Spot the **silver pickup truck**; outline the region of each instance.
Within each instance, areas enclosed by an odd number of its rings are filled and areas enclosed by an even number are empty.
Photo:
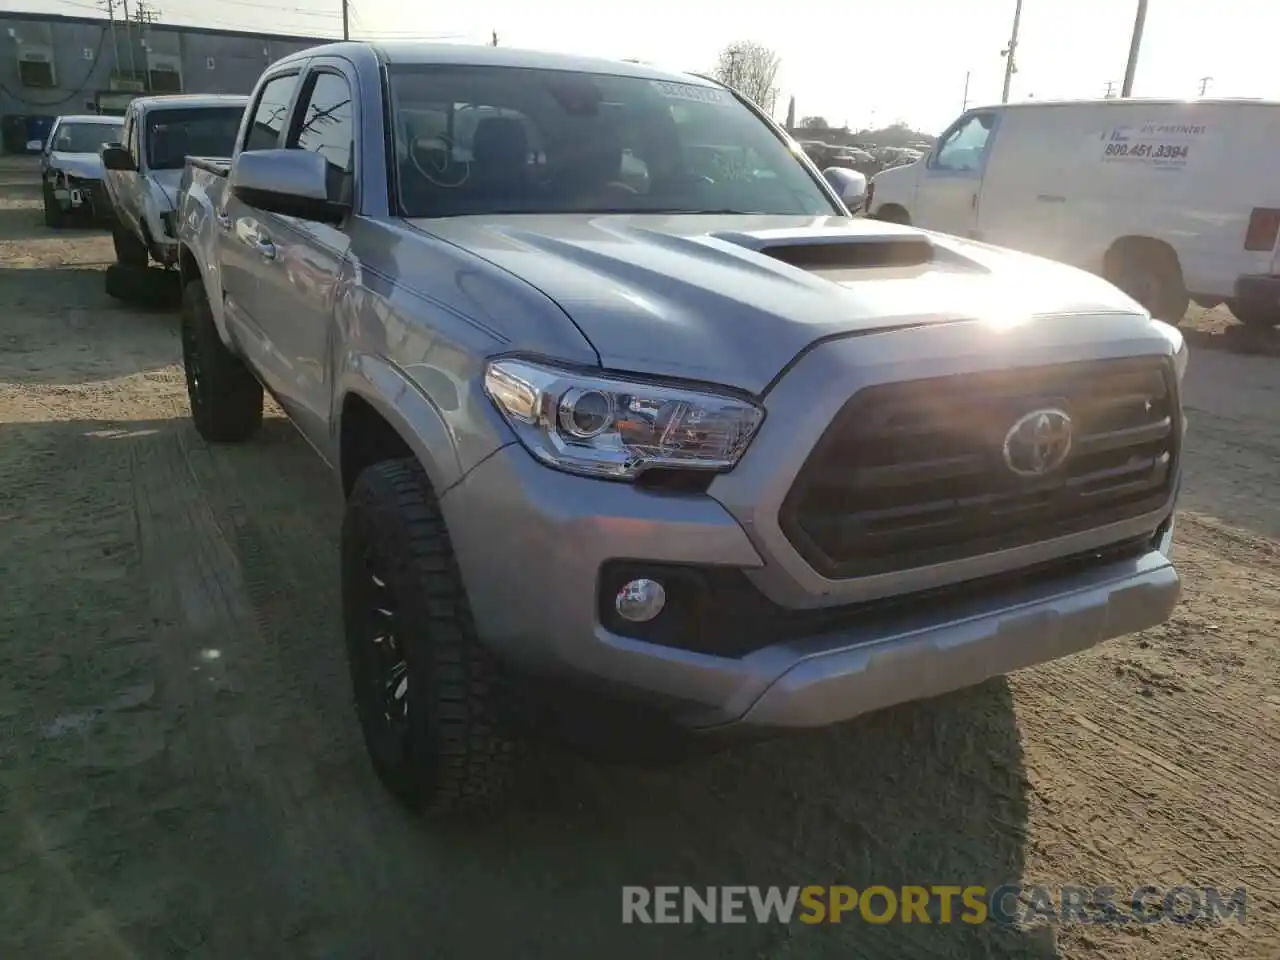
[[[232,147],[248,98],[235,95],[165,95],[135,98],[129,105],[124,116],[120,142],[106,145],[102,152],[106,188],[114,214],[113,241],[119,266],[141,270],[152,261],[167,268],[176,265],[178,245],[175,218],[178,189],[187,155],[221,155]]]
[[[713,82],[641,66],[495,48],[354,42],[315,48],[271,65],[257,84],[230,162],[189,162],[178,212],[185,368],[194,425],[208,441],[244,441],[261,425],[264,386],[338,476],[346,501],[340,564],[345,633],[359,719],[378,775],[413,808],[449,810],[501,796],[524,719],[566,705],[580,728],[679,730],[694,741],[833,724],[891,704],[933,696],[1161,623],[1180,595],[1170,550],[1185,424],[1178,394],[1188,355],[1181,336],[1104,280],[1045,260],[897,225],[854,219],[800,148],[751,104]]]

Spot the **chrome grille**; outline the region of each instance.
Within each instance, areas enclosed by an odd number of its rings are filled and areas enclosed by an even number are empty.
[[[834,579],[893,572],[1022,546],[1146,515],[1167,502],[1175,480],[1180,411],[1172,368],[1162,357],[1076,363],[952,376],[872,386],[857,392],[837,415],[802,468],[782,507],[782,528],[802,556],[821,573]],[[1013,424],[1038,408],[1061,410],[1072,420],[1073,441],[1063,464],[1041,477],[1018,476],[1004,460],[1004,441]]]

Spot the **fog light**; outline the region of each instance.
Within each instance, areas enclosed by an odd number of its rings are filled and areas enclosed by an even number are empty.
[[[642,578],[630,581],[620,588],[615,599],[615,608],[620,616],[632,622],[643,622],[651,620],[659,614],[665,606],[666,592],[663,586],[657,581]]]

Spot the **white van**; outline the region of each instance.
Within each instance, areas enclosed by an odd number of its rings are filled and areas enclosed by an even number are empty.
[[[880,172],[869,187],[867,210],[874,217],[1014,248],[1087,268],[1111,280],[1162,319],[1180,322],[1191,299],[1207,307],[1226,302],[1241,322],[1268,327],[1280,322],[1280,102],[1253,100],[1103,100],[1014,104],[968,110],[944,132],[932,151],[913,164]]]

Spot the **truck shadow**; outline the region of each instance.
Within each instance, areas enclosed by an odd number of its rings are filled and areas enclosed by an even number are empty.
[[[0,242],[40,239],[72,239],[107,232],[107,228],[86,218],[67,222],[66,226],[56,229],[46,226],[44,222],[37,191],[35,204],[28,206],[0,206]]]
[[[206,447],[183,420],[0,424],[0,558],[17,601],[0,612],[0,671],[10,682],[0,713],[43,722],[121,700],[120,689],[150,691],[142,710],[101,708],[86,733],[20,732],[0,773],[8,812],[0,836],[23,866],[0,875],[0,900],[14,906],[16,945],[68,945],[74,930],[110,936],[146,957],[195,943],[189,956],[220,957],[279,948],[291,956],[592,957],[1052,957],[1054,939],[988,923],[871,924],[851,913],[839,924],[622,925],[623,885],[999,886],[1022,878],[1028,790],[1011,690],[1004,681],[874,715],[835,729],[759,744],[659,770],[590,764],[545,746],[534,749],[516,807],[491,825],[417,821],[392,802],[371,773],[351,709],[336,585],[340,495],[320,462],[284,421],[272,417],[257,440],[233,447]],[[109,730],[129,759],[96,767],[91,788],[78,761]],[[57,836],[56,851],[32,842],[31,837]],[[157,746],[137,753],[144,732]]]
[[[105,269],[90,265],[0,267],[0,313],[5,318],[0,335],[0,382],[73,386],[153,371],[180,362],[177,315],[169,308],[122,304],[105,293]]]

